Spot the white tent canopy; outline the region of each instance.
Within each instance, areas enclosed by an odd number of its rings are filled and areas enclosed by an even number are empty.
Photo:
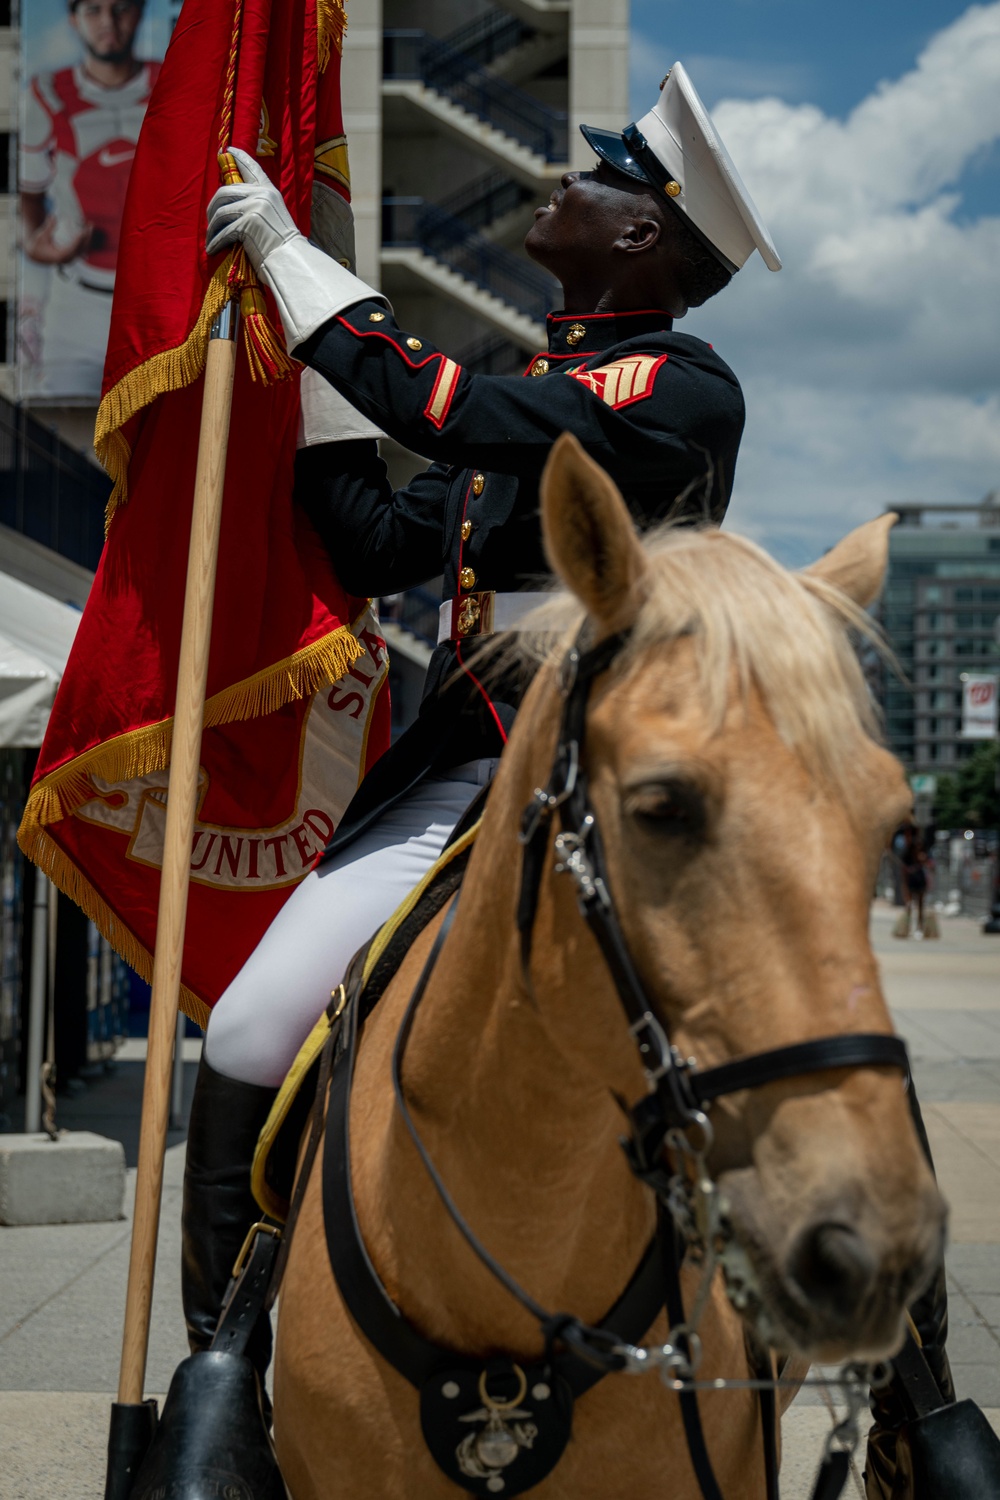
[[[71,648],[81,616],[79,611],[0,571],[0,747],[36,747],[41,744],[48,721],[49,712]]]

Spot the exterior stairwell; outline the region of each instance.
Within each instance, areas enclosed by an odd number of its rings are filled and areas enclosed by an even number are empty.
[[[494,9],[443,38],[445,46],[463,55],[471,66],[484,69],[488,74],[515,86],[543,72],[566,56],[566,40],[564,30],[542,31],[506,11]]]
[[[436,205],[491,242],[500,245],[515,243],[519,246],[526,231],[526,205],[537,202],[536,195],[519,183],[497,171],[482,175]]]
[[[494,30],[470,39],[471,55],[421,30],[386,30],[383,42],[383,94],[404,99],[433,118],[436,124],[505,172],[537,192],[558,179],[567,166],[567,116],[494,74],[499,59],[530,39],[527,28],[508,17],[509,27],[496,22]],[[474,28],[463,28],[462,37]]]
[[[527,268],[516,258],[474,235],[454,247],[447,258],[428,249],[416,239],[397,230],[400,242],[383,241],[382,266],[407,269],[431,290],[443,293],[530,354],[546,346],[545,312],[552,306],[552,295],[547,286],[528,287],[517,273]],[[386,205],[392,213],[425,207],[419,199],[415,204],[390,199]]]
[[[566,58],[567,38],[564,13],[508,4],[507,9],[494,8],[439,39],[422,30],[389,29],[383,38],[383,95],[406,99],[434,122],[434,134],[446,133],[489,163],[490,169],[439,202],[390,194],[383,198],[382,266],[406,272],[412,281],[461,305],[493,331],[470,351],[483,372],[510,373],[523,369],[523,356],[545,346],[545,314],[560,299],[557,283],[523,256],[519,246],[528,225],[527,204],[545,197],[567,167],[567,116],[510,81],[529,81]]]
[[[416,198],[387,197],[383,200],[382,265],[405,267],[434,289],[448,294],[529,353],[546,346],[545,316],[560,296],[557,282],[527,260],[494,243],[447,208]],[[509,200],[500,190],[474,196],[458,202],[478,221]]]

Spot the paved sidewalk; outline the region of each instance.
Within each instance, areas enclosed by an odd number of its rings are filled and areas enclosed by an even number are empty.
[[[960,1396],[974,1396],[997,1426],[1000,1419],[1000,938],[987,938],[966,918],[944,919],[941,942],[896,941],[890,936],[895,913],[881,902],[873,908],[873,936],[897,1026],[909,1042],[921,1101],[943,1189],[951,1204],[951,1246],[948,1257],[952,1302],[949,1346]],[[100,1500],[109,1406],[116,1385],[128,1250],[129,1222],[117,1224],[0,1229],[0,1488],[3,1500]],[[147,1390],[163,1394],[176,1364],[186,1353],[179,1301],[179,1206],[183,1145],[168,1150]],[[785,1421],[782,1500],[807,1500],[830,1417],[820,1393],[811,1389],[800,1396]],[[103,1114],[106,1134],[134,1130],[134,1123],[112,1114],[95,1084],[93,1109]],[[855,1473],[854,1496],[863,1494]],[[73,1114],[86,1112],[78,1100]]]

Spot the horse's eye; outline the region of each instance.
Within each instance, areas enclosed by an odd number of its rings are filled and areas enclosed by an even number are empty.
[[[625,807],[628,814],[649,831],[697,838],[703,833],[705,822],[705,805],[701,795],[694,787],[673,783],[647,783],[633,788],[626,794]]]

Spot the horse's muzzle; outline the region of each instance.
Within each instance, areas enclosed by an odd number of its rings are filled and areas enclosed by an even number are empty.
[[[920,1195],[905,1226],[889,1233],[872,1208],[848,1213],[827,1208],[802,1224],[769,1224],[755,1172],[726,1174],[725,1190],[729,1205],[729,1224],[745,1256],[747,1268],[739,1291],[745,1314],[765,1342],[821,1362],[838,1362],[847,1358],[882,1359],[892,1354],[901,1341],[906,1310],[929,1282],[943,1254],[946,1208],[932,1181]]]

